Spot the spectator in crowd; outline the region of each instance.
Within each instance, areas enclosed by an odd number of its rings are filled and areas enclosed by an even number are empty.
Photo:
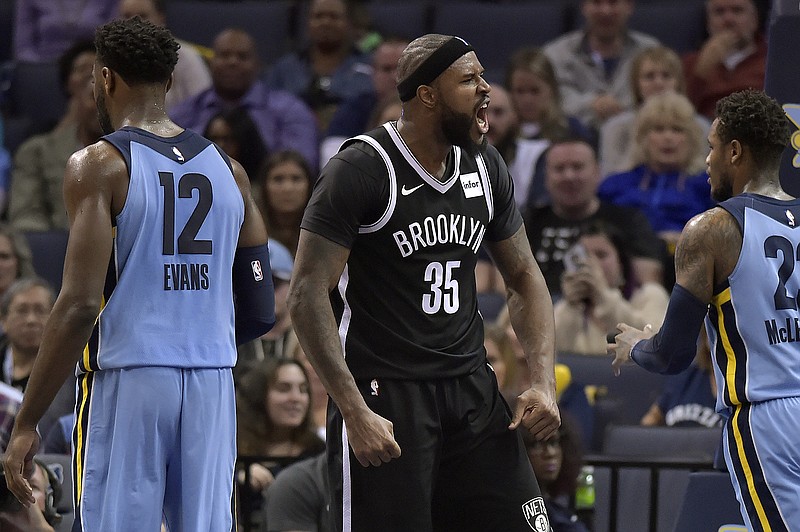
[[[58,77],[61,89],[66,98],[66,110],[56,125],[56,129],[63,128],[68,128],[75,124],[83,113],[82,97],[87,83],[91,83],[92,71],[96,54],[94,42],[90,40],[82,40],[74,42],[58,59]]]
[[[517,379],[517,357],[508,335],[504,327],[496,323],[484,322],[484,343],[487,361],[494,371],[501,394],[511,403],[516,396],[514,390]]]
[[[292,464],[285,468],[272,484],[266,494],[265,510],[266,532],[333,532],[332,521],[329,510],[330,495],[326,471],[327,465],[325,453]]]
[[[663,245],[652,230],[644,214],[637,209],[617,206],[601,200],[597,194],[601,176],[593,147],[581,139],[568,139],[553,143],[548,152],[545,168],[545,184],[551,199],[551,204],[526,211],[524,216],[526,229],[530,243],[552,295],[558,299],[561,289],[561,276],[564,271],[563,259],[565,252],[577,242],[584,227],[594,220],[601,220],[619,229],[624,235],[630,251],[634,277],[640,284],[649,281],[661,282],[662,276]]]
[[[706,330],[703,326],[698,338],[697,352],[692,364],[685,370],[675,375],[668,375],[661,394],[642,418],[640,424],[648,426],[692,426],[721,427],[725,419],[715,411],[716,401],[716,384]]]
[[[309,6],[307,28],[308,46],[303,50],[291,53],[279,59],[266,75],[266,84],[272,89],[289,91],[303,100],[316,114],[318,129],[324,136],[328,136],[328,127],[338,107],[343,101],[371,94],[373,89],[369,59],[354,46],[353,7],[351,0],[312,0]]]
[[[34,270],[32,262],[32,253],[25,237],[9,225],[0,222],[0,299],[16,280],[25,277],[30,277],[34,275]]]
[[[0,321],[5,332],[4,345],[0,346],[0,357],[2,361],[2,381],[24,393],[30,373],[36,358],[44,327],[53,305],[54,299],[53,290],[43,281],[32,277],[17,281],[9,287],[0,300]]]
[[[632,276],[631,265],[622,233],[611,226],[597,222],[591,224],[584,229],[574,250],[581,250],[577,254],[568,249],[565,270],[561,280],[561,298],[554,306],[556,333],[556,351],[606,356],[607,334],[616,332],[616,325],[622,321],[643,328],[647,323],[658,328],[662,322],[666,311],[669,295],[661,283],[651,281],[637,284]]]
[[[667,243],[668,249],[672,251],[680,233],[691,217],[712,207],[714,203],[711,199],[705,160],[705,153],[702,132],[695,118],[695,109],[685,96],[672,92],[666,92],[652,97],[644,103],[637,116],[635,128],[635,148],[632,160],[634,168],[629,171],[610,175],[600,185],[598,195],[602,200],[622,206],[634,207],[644,212],[653,229]]]
[[[590,530],[576,515],[573,500],[577,485],[578,476],[583,462],[581,441],[577,429],[573,427],[569,416],[562,415],[562,424],[557,434],[544,441],[536,441],[528,435],[523,436],[531,463],[542,490],[552,532],[586,532]]]
[[[210,119],[202,135],[217,144],[227,155],[240,163],[247,173],[252,183],[256,180],[261,167],[266,159],[268,153],[258,129],[245,108],[239,107],[223,110]]]
[[[216,38],[213,45],[214,55],[210,63],[212,80],[212,87],[189,98],[174,108],[170,113],[171,118],[181,126],[198,131],[204,131],[212,117],[223,110],[238,107],[244,107],[257,127],[263,141],[270,152],[287,149],[293,149],[301,153],[311,168],[317,169],[318,151],[316,125],[313,113],[304,102],[289,92],[268,89],[265,84],[257,79],[260,66],[253,38],[241,29],[224,29]]]
[[[493,83],[490,98],[490,104],[487,111],[489,119],[489,130],[487,137],[490,143],[497,148],[509,169],[510,174],[514,183],[514,196],[518,207],[523,208],[529,200],[529,195],[535,198],[544,199],[546,195],[541,182],[534,180],[539,159],[549,145],[549,141],[545,139],[521,138],[520,133],[520,117],[517,106],[508,91],[501,85]]]
[[[279,457],[299,460],[323,452],[324,442],[317,436],[311,416],[311,403],[308,378],[303,367],[297,360],[285,359],[269,359],[250,368],[243,375],[237,386],[237,402],[238,452],[240,457]],[[243,505],[254,511],[261,508],[262,494],[272,483],[282,466],[276,461],[257,461],[250,464],[246,476],[242,470],[237,478],[242,489],[241,500],[252,503]],[[244,485],[245,475],[248,480]]]
[[[4,532],[54,532],[55,528],[61,521],[61,517],[57,512],[55,506],[61,498],[61,480],[40,460],[34,457],[33,464],[33,471],[29,481],[35,503],[27,507],[21,505],[14,509],[3,508],[0,512],[0,529]]]
[[[13,40],[13,56],[15,61],[43,62],[55,60],[67,50],[75,41],[92,38],[96,27],[113,19],[117,13],[117,0],[16,0]]]
[[[755,0],[706,0],[707,29],[709,36],[698,51],[686,54],[683,59],[684,69],[687,81],[687,94],[699,113],[713,120],[716,103],[720,98],[744,89],[763,89],[766,68],[767,43],[760,31],[758,10]]]
[[[7,149],[0,144],[0,217],[5,213],[7,195],[9,188],[12,163],[11,157]]]
[[[45,453],[68,455],[72,453],[71,435],[74,425],[75,413],[68,413],[58,418],[47,433],[43,434],[43,439],[41,445],[41,451]]]
[[[371,57],[371,87],[369,92],[356,94],[354,98],[350,97],[339,105],[328,129],[327,133],[330,137],[345,139],[362,133],[369,130],[369,120],[378,105],[391,97],[400,98],[397,94],[396,79],[397,63],[402,53],[409,41],[405,38],[392,36],[385,39],[378,45]]]
[[[174,69],[170,88],[166,95],[165,104],[168,112],[178,104],[187,99],[211,87],[211,78],[207,64],[195,46],[185,40],[175,39],[181,45],[178,53],[179,59]],[[122,18],[130,18],[137,15],[144,20],[159,26],[166,26],[166,19],[165,0],[119,0],[119,13]]]
[[[644,49],[633,58],[630,81],[637,109],[624,111],[609,119],[601,128],[599,139],[599,157],[603,176],[631,169],[632,153],[634,145],[632,132],[635,126],[636,112],[648,97],[670,90],[684,95],[686,90],[682,66],[679,56],[672,49],[662,46]],[[710,129],[710,120],[696,113],[695,117],[705,137]]]
[[[35,277],[24,277],[14,282],[0,298],[0,322],[5,333],[0,340],[0,381],[24,393],[34,364],[36,360],[44,329],[55,299],[55,294],[46,281]],[[39,424],[42,434],[46,434],[59,417],[71,411],[74,406],[75,380],[73,376],[65,382]]]
[[[14,423],[15,416],[18,411],[22,401],[22,393],[17,389],[4,382],[0,382],[0,455],[4,452],[8,443]]]
[[[395,121],[400,114],[400,102],[396,87],[396,73],[398,60],[409,41],[401,37],[388,37],[381,42],[372,54],[372,90],[368,93],[362,93],[344,100],[337,108],[320,147],[322,164],[328,161],[338,150],[343,141],[370,130],[388,120],[380,120],[388,115]],[[387,114],[379,118],[380,113],[390,107],[398,113]]]
[[[293,268],[293,259],[289,250],[279,242],[274,239],[270,238],[268,243],[270,254],[270,265],[274,290],[275,312],[276,322],[272,329],[262,336],[237,347],[238,357],[239,362],[234,370],[234,378],[240,378],[241,372],[247,369],[247,364],[254,361],[259,362],[271,358],[283,358],[290,357],[292,352],[292,342],[294,338],[291,326],[291,318],[287,308],[286,301]]]
[[[509,90],[520,120],[520,135],[524,138],[554,140],[570,137],[584,138],[589,141],[593,141],[593,135],[576,117],[568,115],[562,107],[561,92],[553,65],[542,49],[535,47],[527,47],[518,50],[512,55],[506,70],[505,83]]]
[[[270,236],[288,248],[293,256],[296,252],[300,229],[300,223],[311,193],[313,178],[310,169],[299,153],[287,150],[271,154],[260,173],[262,196],[261,200],[262,213]]]
[[[565,111],[596,130],[609,118],[633,106],[633,98],[628,81],[631,61],[636,54],[643,49],[657,45],[658,41],[651,36],[627,29],[628,21],[634,10],[634,0],[581,0],[581,12],[585,20],[585,27],[568,33],[547,44],[544,51],[550,59],[557,74]]]
[[[552,141],[567,138],[582,138],[595,145],[595,135],[574,116],[568,116],[562,106],[561,90],[552,63],[540,48],[528,47],[518,50],[513,54],[506,69],[505,83],[508,89],[519,120],[519,136],[524,139],[545,141],[544,144],[536,143],[530,148],[535,156],[533,160],[523,156],[512,173],[515,181],[515,197],[522,208],[548,203],[547,193],[543,186],[544,174],[543,164],[544,159],[541,155],[542,146],[547,146]]]
[[[8,211],[9,221],[19,231],[67,230],[69,226],[63,193],[63,178],[68,159],[76,151],[97,141],[102,134],[91,84],[84,81],[81,90],[76,95],[75,122],[63,123],[49,132],[31,137],[20,146],[15,156],[12,171],[11,193]]]
[[[311,400],[311,405],[312,417],[317,434],[321,439],[325,440],[328,396],[324,386],[301,346],[294,337],[294,346],[291,350],[292,358],[301,363],[308,377]]]

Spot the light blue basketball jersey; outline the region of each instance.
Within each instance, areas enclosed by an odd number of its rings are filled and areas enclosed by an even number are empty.
[[[103,138],[116,147],[125,158],[130,176],[127,199],[116,221],[114,245],[104,292],[103,304],[95,330],[79,364],[79,371],[146,366],[164,366],[184,368],[232,367],[236,360],[232,282],[232,264],[244,215],[244,203],[227,158],[211,142],[188,130],[175,137],[163,138],[137,128],[126,127]]]
[[[719,204],[737,220],[743,235],[742,249],[736,266],[724,285],[716,288],[708,313],[707,324],[718,386],[717,410],[723,412],[739,405],[789,397],[800,397],[800,240],[800,200],[785,201],[749,194],[743,194]]]

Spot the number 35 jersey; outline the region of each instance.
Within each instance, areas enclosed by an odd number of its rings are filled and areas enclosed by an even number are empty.
[[[715,288],[706,323],[713,356],[718,387],[717,410],[721,411],[732,406],[800,395],[800,283],[800,200],[783,201],[752,194],[742,194],[719,204],[736,219],[743,235],[741,252],[737,264],[725,284]]]
[[[347,142],[322,171],[303,218],[302,227],[351,250],[337,288],[331,298],[348,367],[356,378],[395,378],[428,379],[467,374],[484,362],[482,320],[478,312],[474,272],[480,245],[485,240],[498,241],[512,236],[523,223],[514,202],[512,183],[505,165],[496,150],[490,146],[484,155],[470,156],[457,146],[450,149],[442,182],[425,170],[406,145],[392,122]]]
[[[117,148],[124,157],[130,177],[126,201],[115,221],[113,250],[104,292],[103,304],[94,332],[79,364],[79,371],[144,366],[160,366],[190,368],[232,367],[236,360],[232,282],[232,264],[244,215],[244,203],[227,158],[208,140],[189,130],[174,137],[164,138],[137,128],[126,127],[103,138]]]

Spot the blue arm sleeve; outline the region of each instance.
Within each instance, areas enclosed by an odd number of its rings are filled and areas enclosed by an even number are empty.
[[[696,354],[697,336],[699,332],[708,307],[687,290],[676,284],[671,294],[663,325],[656,335],[649,339],[637,342],[631,352],[631,357],[638,365],[651,372],[663,374],[678,374],[690,365]]]
[[[274,325],[276,320],[275,313],[274,290],[269,259],[269,250],[267,244],[254,247],[238,248],[235,254],[233,266],[233,286],[235,309],[235,328],[236,344],[240,345],[259,337],[269,331]]]

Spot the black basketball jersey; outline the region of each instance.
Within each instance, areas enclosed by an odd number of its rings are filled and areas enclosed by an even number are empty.
[[[356,378],[439,378],[469,373],[484,361],[482,320],[478,312],[474,272],[478,249],[484,239],[496,241],[511,237],[523,224],[513,199],[513,185],[506,167],[496,150],[490,146],[485,154],[471,157],[458,147],[450,149],[444,183],[425,171],[405,144],[393,122],[348,141],[322,171],[304,216],[302,227],[349,248],[351,253],[332,300],[348,367]]]

